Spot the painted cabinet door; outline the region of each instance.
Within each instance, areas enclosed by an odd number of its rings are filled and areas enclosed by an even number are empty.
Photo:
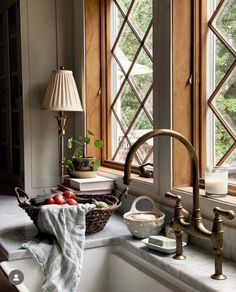
[[[24,127],[24,159],[25,181],[25,191],[31,195],[38,194],[42,191],[58,184],[59,180],[58,149],[58,129],[57,122],[54,116],[58,114],[57,112],[51,112],[40,110],[48,82],[52,71],[57,69],[62,65],[71,70],[73,65],[73,46],[71,45],[72,39],[71,35],[73,30],[70,16],[73,12],[71,4],[71,1],[61,0],[21,0],[21,45],[22,51],[23,105]],[[73,128],[73,113],[68,125],[69,133]]]

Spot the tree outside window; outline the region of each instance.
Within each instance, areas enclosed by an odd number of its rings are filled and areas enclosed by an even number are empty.
[[[212,15],[209,22],[209,27],[214,35],[212,36],[214,52],[210,52],[210,55],[214,54],[214,58],[210,58],[215,63],[211,66],[214,70],[214,80],[211,80],[213,85],[213,91],[208,101],[208,104],[214,114],[213,119],[214,124],[213,143],[212,148],[214,152],[212,164],[215,165],[224,165],[229,166],[229,176],[231,180],[236,180],[236,0],[222,0],[220,1],[215,1],[215,4]],[[212,2],[213,0],[209,1],[209,6]]]
[[[112,160],[123,163],[130,148],[135,141],[145,133],[153,129],[153,112],[152,79],[153,64],[152,55],[152,0],[138,0],[134,1],[128,0],[114,0],[112,8],[112,47],[111,51],[112,57],[112,76],[111,95],[112,102],[111,106],[112,118]],[[137,165],[148,162],[152,162],[152,155],[153,141],[149,140],[146,144],[141,147],[137,152],[133,163]]]

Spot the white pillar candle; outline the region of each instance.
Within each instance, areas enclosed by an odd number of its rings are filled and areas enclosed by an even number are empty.
[[[205,190],[208,195],[226,195],[228,191],[228,172],[227,168],[219,167],[209,170],[209,167],[206,171],[205,182]]]

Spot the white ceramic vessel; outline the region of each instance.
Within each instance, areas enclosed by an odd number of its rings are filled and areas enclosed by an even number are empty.
[[[125,222],[129,230],[134,237],[142,239],[150,236],[151,235],[156,235],[160,233],[162,226],[163,228],[164,222],[165,214],[157,209],[155,203],[153,199],[147,196],[141,196],[139,197],[138,197],[134,200],[132,205],[130,211],[125,213],[123,216]],[[148,211],[143,211],[137,210],[136,205],[140,200],[146,200],[150,201],[152,205],[152,209]]]

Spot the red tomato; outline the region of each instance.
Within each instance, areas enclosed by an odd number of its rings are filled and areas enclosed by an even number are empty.
[[[70,198],[75,199],[76,197],[75,193],[69,190],[65,190],[63,193],[64,198],[67,198],[65,199]]]
[[[69,199],[66,199],[66,203],[70,205],[78,205],[78,203],[75,199],[71,198],[67,198]]]
[[[66,202],[63,196],[59,194],[54,195],[53,197],[55,204],[62,205],[66,203]]]
[[[55,204],[55,202],[53,198],[48,198],[45,200],[45,204]]]

